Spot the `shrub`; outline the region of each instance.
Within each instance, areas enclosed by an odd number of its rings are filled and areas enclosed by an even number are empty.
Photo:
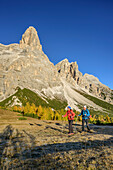
[[[19,117],[18,121],[19,120],[27,120],[27,118],[23,117]]]
[[[18,114],[17,116],[24,116],[22,114]]]

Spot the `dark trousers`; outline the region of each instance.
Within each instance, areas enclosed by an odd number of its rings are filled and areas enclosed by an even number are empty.
[[[82,131],[84,131],[84,123],[86,122],[87,129],[90,130],[88,122],[88,119],[82,119]]]
[[[73,120],[68,120],[69,124],[69,133],[73,133],[73,129],[72,124],[73,124]]]

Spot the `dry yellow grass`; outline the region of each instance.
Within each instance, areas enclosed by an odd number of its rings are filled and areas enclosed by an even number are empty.
[[[113,169],[113,128],[105,127],[95,127],[97,126],[92,127],[93,133],[84,132],[80,134],[81,126],[77,125],[77,130],[73,136],[68,136],[68,126],[67,122],[61,121],[49,121],[39,120],[27,117],[27,120],[19,120],[18,113],[5,110],[0,110],[0,163],[1,169],[32,169],[81,169]]]

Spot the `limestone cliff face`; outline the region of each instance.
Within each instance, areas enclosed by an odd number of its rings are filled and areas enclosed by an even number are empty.
[[[5,45],[0,44],[0,100],[2,100],[13,94],[17,86],[29,88],[35,90],[40,90],[43,88],[58,86],[60,83],[57,70],[54,66],[49,60],[42,50],[42,45],[41,47],[39,39],[37,33],[37,32],[34,27],[29,27],[25,32],[22,37],[22,39],[19,44],[13,44],[5,46]]]
[[[95,95],[96,96],[97,96],[106,101],[110,103],[113,103],[113,101],[111,99],[112,90],[108,87],[100,82],[98,78],[92,75],[86,74],[82,77],[84,77],[84,79],[86,79],[88,86],[85,88],[88,88],[89,92]]]
[[[77,83],[79,85],[81,81],[82,73],[78,70],[78,66],[76,62],[70,63],[69,62],[67,59],[65,59],[59,63],[55,66],[57,68],[58,72],[61,77],[65,77],[67,81],[71,83],[71,84],[75,86]]]
[[[111,99],[111,94],[112,92],[110,88],[104,85],[100,82],[98,78],[92,75],[87,74],[87,72],[84,76],[78,69],[78,66],[76,62],[68,63],[70,62],[66,59],[64,59],[64,60],[58,63],[55,67],[57,68],[58,72],[61,77],[67,79],[65,80],[71,84],[76,87],[76,86],[80,86],[82,89],[83,90],[88,93],[95,95],[95,96],[100,98],[108,102],[113,103],[113,101]]]
[[[35,28],[30,26],[25,32],[22,37],[22,40],[20,42],[20,48],[31,48],[31,50],[38,49],[40,51],[42,51],[42,46],[41,46],[39,38],[37,32]]]

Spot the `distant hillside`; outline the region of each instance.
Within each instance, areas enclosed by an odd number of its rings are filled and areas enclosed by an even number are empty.
[[[100,112],[98,110],[97,113],[101,113],[102,114],[107,113],[111,116],[113,117],[113,105],[102,100],[88,94],[77,90],[74,91],[76,91],[82,95],[86,98],[92,101],[93,102],[97,105],[103,108],[103,112]],[[94,114],[94,112],[96,113],[96,111],[95,111],[94,110],[94,108],[90,108],[90,112],[91,110]],[[80,103],[79,107],[82,109],[82,105]]]
[[[26,88],[22,89],[18,87],[16,93],[15,93],[6,99],[1,102],[0,101],[0,106],[3,107],[8,108],[6,107],[11,107],[15,105],[20,106],[25,106],[28,101],[31,105],[33,103],[37,106],[42,105],[40,106],[46,107],[50,107],[56,110],[64,109],[66,108],[68,104],[66,100],[60,100],[56,98],[52,99],[49,98],[43,94],[42,95],[42,96],[37,94],[34,92]],[[104,115],[109,114],[112,118],[113,116],[113,105],[108,103],[93,96],[89,95],[84,92],[82,92],[78,90],[73,89],[73,91],[74,91],[81,96],[85,97],[88,101],[93,102],[96,107],[97,105],[97,108],[102,108],[102,110],[99,110],[95,108],[91,107],[88,106],[88,108],[93,116],[93,114],[98,115],[102,114]],[[83,107],[82,103],[80,103],[76,106],[81,110]]]
[[[57,98],[52,100],[45,97],[41,97],[39,96],[34,92],[30,90],[25,88],[23,89],[18,88],[17,92],[6,99],[4,101],[0,102],[0,106],[5,107],[10,107],[16,105],[20,105],[21,107],[21,105],[25,106],[28,101],[31,105],[33,103],[37,106],[41,105],[42,106],[50,107],[54,109],[61,109],[66,107],[67,106],[67,102],[65,101],[58,100]]]

